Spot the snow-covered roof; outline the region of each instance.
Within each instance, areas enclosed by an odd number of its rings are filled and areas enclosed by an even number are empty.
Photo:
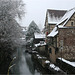
[[[35,44],[35,47],[46,45],[45,41],[43,44],[37,43],[39,44]]]
[[[60,20],[52,31],[48,36],[49,37],[53,37],[58,34],[57,26],[60,28],[68,28],[63,26],[65,26],[65,25],[71,17],[75,12],[75,8],[68,10],[65,14]],[[65,23],[62,25],[58,25],[62,23],[63,22]],[[64,21],[65,21],[66,22],[64,22]]]
[[[41,33],[36,33],[34,35],[36,40],[37,39],[41,39],[45,38],[45,34]]]
[[[52,16],[52,18],[48,12],[48,23],[51,24],[57,24],[61,17],[60,18]]]
[[[47,10],[48,14],[48,23],[53,24],[57,24],[62,17],[65,13],[67,11],[63,10],[55,10],[49,9]]]
[[[56,22],[49,22],[48,24],[52,25],[56,25],[58,23]]]
[[[57,24],[58,25],[65,21],[66,22],[62,25],[64,26],[72,16],[75,12],[75,8],[68,10],[65,14],[60,20]]]
[[[57,27],[55,27],[52,32],[47,36],[49,37],[53,37],[58,34]]]
[[[64,59],[64,58],[57,58],[61,60],[62,59],[62,61],[74,67],[75,67],[75,62],[71,62],[67,60]]]
[[[51,62],[48,60],[45,61],[46,64]]]
[[[71,28],[75,28],[75,27],[66,26],[60,25],[57,27],[62,28],[66,28],[64,29],[69,28],[70,29]]]

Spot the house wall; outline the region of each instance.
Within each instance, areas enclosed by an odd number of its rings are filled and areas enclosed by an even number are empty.
[[[50,33],[54,28],[55,26],[55,24],[47,24],[47,28],[46,26],[47,30],[46,33],[47,31],[49,35]],[[50,41],[49,37],[48,39],[46,34],[46,36],[46,43],[49,43]]]
[[[54,63],[56,63],[56,59],[55,48],[51,46],[50,45],[48,49],[49,57],[50,61]],[[50,49],[52,50],[49,50]]]
[[[49,32],[50,32],[54,29],[55,25],[56,24],[50,24],[50,28]]]
[[[54,29],[55,25],[56,24],[50,24],[46,23],[46,32],[48,32],[48,34]]]
[[[62,22],[58,25],[63,25],[64,24],[66,20]]]
[[[74,25],[75,27],[75,12],[70,19],[65,26],[72,26],[71,24],[72,21],[74,23],[73,27]]]
[[[68,26],[72,26],[71,24],[72,21],[74,23],[73,27],[74,25],[75,27],[75,17],[75,13],[74,13],[67,23],[64,25],[68,27]],[[58,25],[63,25],[66,21],[67,20],[64,21]]]
[[[50,33],[53,29],[55,26],[55,24],[49,24],[48,21],[48,15],[49,17],[48,12],[47,10],[46,15],[45,24],[45,28],[46,32],[45,30],[46,38],[45,39],[47,44],[49,40],[48,41],[47,35],[47,31],[49,35]]]
[[[59,52],[58,56],[61,57],[61,55],[64,59],[71,60],[75,60],[75,28],[60,28],[59,31]]]
[[[57,41],[56,44],[57,42],[57,47],[59,47],[59,35],[57,35]]]

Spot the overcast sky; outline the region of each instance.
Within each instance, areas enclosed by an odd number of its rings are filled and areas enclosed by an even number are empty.
[[[68,10],[75,7],[75,0],[23,0],[26,5],[25,6],[25,11],[26,13],[23,19],[22,20],[21,22],[20,20],[21,26],[28,26],[31,22],[33,19],[37,25],[41,28],[43,28],[44,27],[45,17],[47,9],[62,9],[60,10],[67,9]]]

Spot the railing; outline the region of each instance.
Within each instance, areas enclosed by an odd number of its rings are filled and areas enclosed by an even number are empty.
[[[9,75],[9,72],[12,67],[16,65],[16,64],[11,65],[12,63],[16,58],[15,56],[10,63],[9,66],[8,70],[7,75]]]

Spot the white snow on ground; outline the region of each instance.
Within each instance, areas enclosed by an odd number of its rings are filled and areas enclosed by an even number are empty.
[[[43,58],[39,56],[38,59],[42,59]]]
[[[46,45],[45,41],[43,44],[37,43],[39,44],[35,44],[36,47]]]
[[[46,60],[45,63],[50,63],[50,61],[48,60]]]
[[[52,68],[55,68],[55,65],[54,64],[50,64],[51,69]]]
[[[41,56],[37,54],[37,57]]]
[[[50,64],[50,68],[52,68],[57,71],[59,71],[61,69],[53,64]]]
[[[46,59],[46,57],[44,57],[38,56],[38,59]]]
[[[38,58],[39,59],[48,59],[45,57],[43,57],[38,54],[36,55]]]
[[[48,67],[52,68],[57,71],[61,71],[59,70],[61,69],[53,64],[51,64],[49,60],[44,61],[46,62],[44,63],[49,64],[51,65]],[[46,59],[46,57],[41,57],[39,54],[35,55],[39,58],[37,59]]]
[[[55,67],[54,70],[59,71],[61,69],[59,67]]]
[[[65,58],[60,59],[62,58],[57,58],[68,64],[74,67],[75,67],[75,62],[71,62],[67,60],[63,59]]]

